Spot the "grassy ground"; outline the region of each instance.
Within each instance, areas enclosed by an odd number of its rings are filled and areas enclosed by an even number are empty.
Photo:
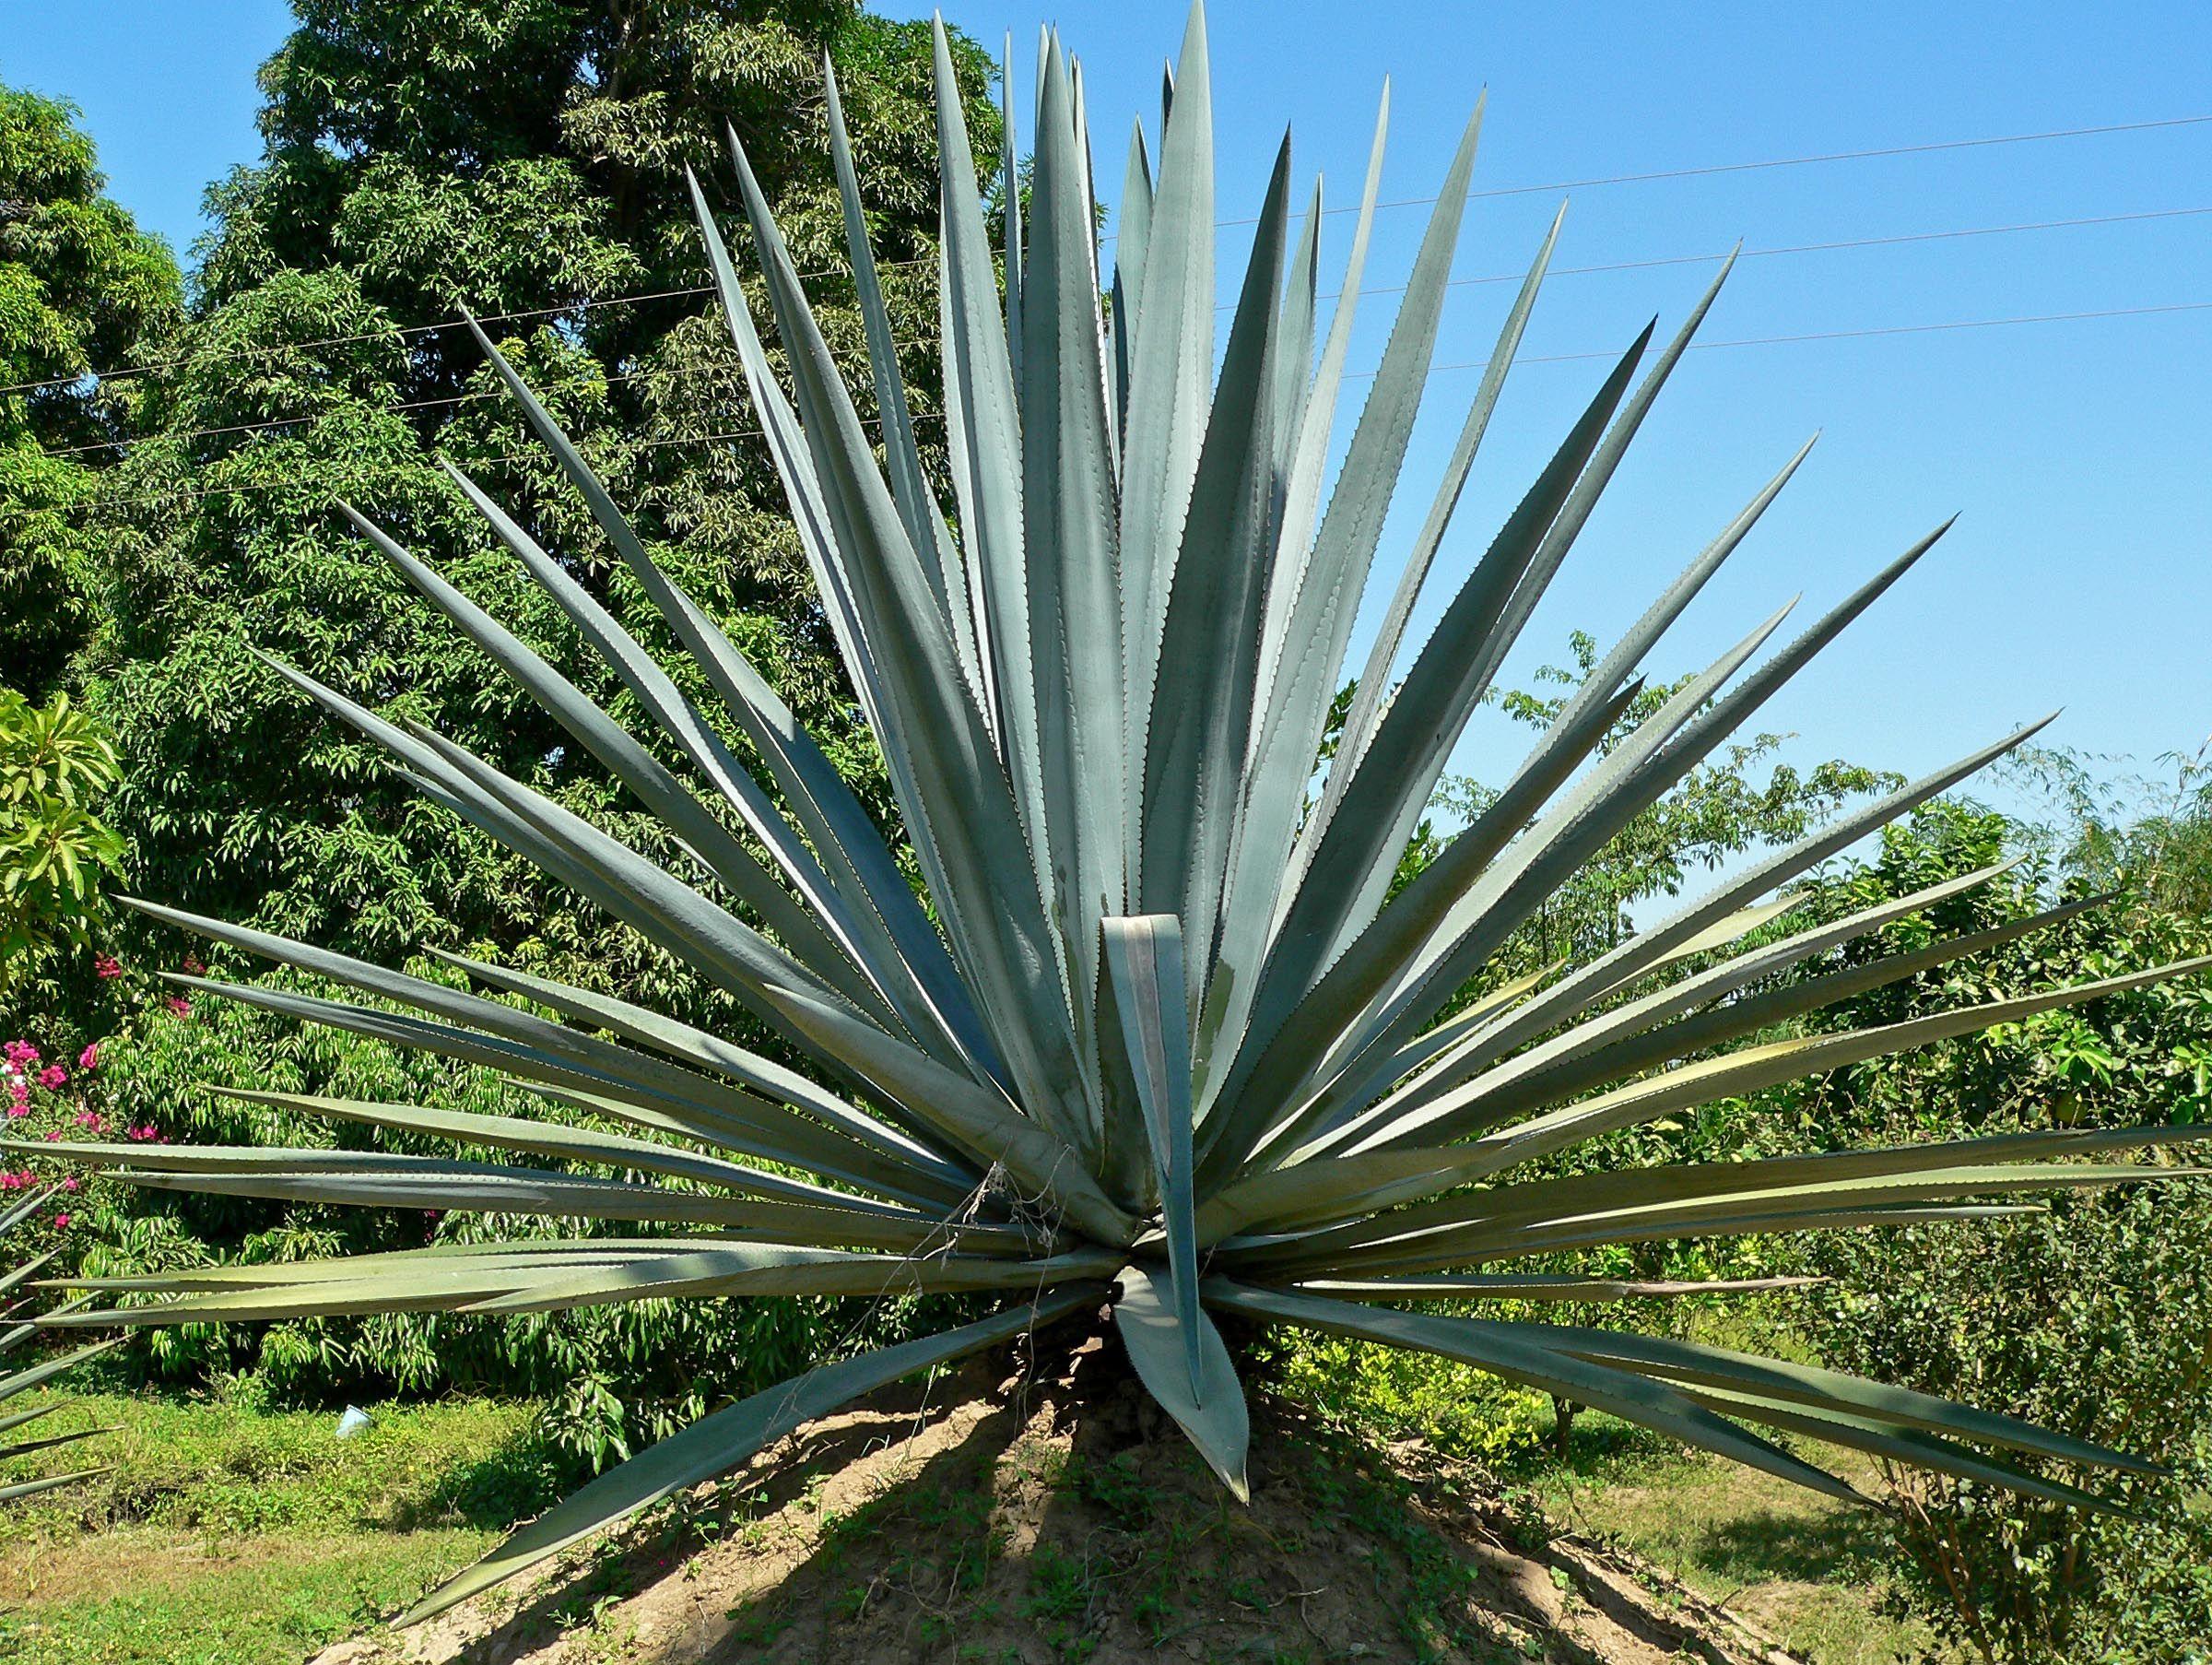
[[[324,1643],[349,1634],[483,1551],[512,1518],[541,1509],[568,1477],[531,1435],[532,1407],[473,1399],[378,1410],[364,1434],[338,1442],[332,1412],[269,1411],[226,1401],[98,1396],[76,1399],[39,1428],[114,1424],[115,1432],[41,1458],[20,1458],[0,1481],[101,1462],[106,1474],[0,1512],[0,1657],[58,1665],[255,1665],[299,1660]]]
[[[1817,1665],[1878,1665],[1946,1659],[1924,1624],[1893,1612],[1879,1517],[1736,1465],[1686,1453],[1680,1447],[1600,1413],[1587,1411],[1575,1419],[1570,1459],[1525,1458],[1504,1465],[1507,1474],[1534,1492],[1548,1517],[1572,1529],[1622,1544],[1752,1623]],[[1822,1448],[1807,1455],[1866,1490],[1874,1486],[1871,1468],[1859,1454]]]
[[[533,1435],[531,1406],[474,1399],[378,1409],[366,1434],[340,1443],[332,1412],[271,1411],[234,1400],[94,1396],[56,1413],[54,1427],[116,1424],[115,1434],[0,1472],[0,1482],[98,1460],[110,1466],[100,1478],[0,1513],[0,1658],[53,1665],[275,1665],[359,1631],[484,1550],[511,1520],[538,1511],[575,1480]],[[1925,1635],[1881,1612],[1881,1546],[1866,1518],[1762,1477],[1683,1457],[1678,1448],[1592,1413],[1577,1420],[1571,1461],[1519,1456],[1494,1464],[1563,1525],[1624,1544],[1738,1612],[1820,1665],[1877,1665],[1925,1657]]]

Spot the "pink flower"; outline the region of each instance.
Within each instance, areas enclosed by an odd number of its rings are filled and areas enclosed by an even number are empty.
[[[78,1060],[78,1068],[81,1072],[91,1072],[99,1067],[98,1044],[94,1043],[87,1045],[80,1054]]]
[[[156,1128],[150,1124],[142,1126],[133,1126],[128,1130],[128,1138],[133,1140],[143,1141],[156,1140],[159,1137]]]
[[[41,1055],[38,1049],[27,1041],[18,1039],[6,1043],[4,1050],[6,1061],[19,1069],[26,1069],[41,1061]]]
[[[196,956],[188,955],[182,968],[186,974],[197,976],[205,974],[206,967]]]
[[[57,1229],[65,1229],[69,1225],[71,1218],[70,1214],[66,1212],[55,1214],[53,1222],[54,1225]]]
[[[74,1119],[76,1126],[85,1128],[95,1133],[101,1131],[103,1125],[102,1119],[97,1112],[87,1110],[79,1113]]]
[[[10,1118],[19,1118],[29,1115],[29,1087],[27,1083],[17,1081],[10,1084],[9,1091],[10,1103],[6,1111]]]
[[[123,975],[123,968],[119,961],[112,954],[102,952],[97,954],[95,960],[96,974],[101,980],[111,980]]]
[[[80,1182],[76,1177],[66,1177],[61,1182],[62,1187],[65,1192],[73,1193],[80,1189]]]
[[[47,1142],[57,1142],[61,1140],[63,1136],[59,1129],[50,1129],[43,1136]]]
[[[189,1015],[191,1005],[189,998],[180,996],[172,996],[168,998],[167,1005],[171,1013],[181,1019]]]
[[[65,1084],[68,1079],[66,1070],[59,1064],[46,1066],[38,1076],[39,1084],[49,1091],[57,1091]]]

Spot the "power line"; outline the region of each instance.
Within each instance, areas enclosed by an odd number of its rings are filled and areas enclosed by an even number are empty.
[[[2150,120],[1735,162],[1474,191],[1469,200],[1610,185],[1648,183],[1829,163],[2183,127],[2212,123],[2212,113]],[[557,306],[478,315],[481,323],[510,322],[662,300],[689,298],[712,292],[703,285],[579,301]],[[464,327],[466,320],[458,317],[437,323],[324,337],[228,354],[219,361],[396,337],[402,339]],[[69,376],[0,384],[0,396],[72,386],[88,380],[106,382],[147,373],[189,361],[192,355],[181,354],[101,371],[90,368]],[[1425,206],[1439,200],[1433,195],[1378,203],[1379,209]],[[934,255],[877,262],[880,269],[934,263]],[[851,276],[843,267],[798,274],[803,278]],[[1257,223],[1253,218],[1215,221],[1216,230]],[[1323,211],[1329,216],[1356,211],[1347,206]],[[1484,283],[1504,278],[1461,280]]]
[[[2212,124],[2212,113],[2132,122],[1802,155],[1482,189],[1470,191],[1468,200],[1489,199],[1615,185],[1655,183],[1732,174],[2076,138],[2161,130]],[[1441,198],[1433,195],[1377,203],[1378,209],[1433,205]],[[1256,217],[1216,222],[1220,227],[1257,224]],[[1349,205],[1324,210],[1333,216],[1358,211]]]
[[[2212,216],[2212,205],[1993,226],[1964,228],[1744,250],[1741,259],[1844,251],[2041,231]],[[1554,268],[1553,277],[1589,275],[1712,263],[1727,257],[1724,252]],[[273,431],[314,421],[323,412],[312,412],[294,417],[184,431],[159,437],[179,441]],[[484,390],[414,400],[379,407],[382,414],[404,414],[501,397],[504,390]],[[99,441],[50,450],[45,455],[66,458],[115,449],[129,442]],[[1462,288],[1521,281],[1526,274],[1508,273],[1454,278],[1446,287]],[[660,376],[680,378],[710,371],[622,372],[606,378],[609,385]],[[1405,285],[1386,285],[1360,289],[1359,297],[1401,292]],[[671,290],[663,294],[705,293],[704,288],[695,291]],[[506,315],[513,318],[545,314],[529,312]],[[895,346],[912,347],[923,343],[901,341]]]
[[[2012,234],[2177,219],[2212,215],[2212,205],[1886,235],[1740,250],[1738,259],[1838,252]],[[1728,251],[1551,268],[1549,276],[1582,276],[1715,263],[1727,257]],[[1520,282],[1526,277],[1525,271],[1453,278],[1446,287],[1470,287]],[[1359,297],[1402,292],[1406,285],[1362,287]],[[1318,299],[1334,300],[1338,294],[1325,294]]]
[[[2186,313],[2212,311],[2212,301],[1903,325],[1693,342],[1688,350],[1712,350],[1974,330],[2013,326]],[[1559,363],[1618,358],[1618,351],[1587,351],[1571,353],[1524,356],[1515,360],[1518,364]],[[1485,360],[1473,360],[1431,366],[1431,373],[1488,368]],[[1358,372],[1356,379],[1371,378],[1373,372]]]
[[[1691,350],[1716,350],[2076,322],[2212,312],[2210,301],[1826,331],[1691,343]],[[297,489],[309,482],[288,479],[243,485],[149,492],[130,497],[85,502],[84,507],[126,507],[165,503],[184,504],[216,498]],[[759,428],[745,428],[700,435],[688,435],[638,442],[631,450],[654,450],[673,446],[720,443],[763,435]],[[1617,358],[1616,350],[1524,356],[1515,361],[1524,364],[1560,363]],[[480,468],[537,460],[542,454],[531,451],[477,459],[474,466]],[[1431,366],[1431,374],[1488,368],[1484,361],[1472,360]],[[412,472],[419,463],[367,471],[371,478]],[[942,411],[914,412],[915,421],[942,419]],[[1374,372],[1349,372],[1346,380],[1369,379]],[[865,425],[877,426],[873,419],[864,419]]]

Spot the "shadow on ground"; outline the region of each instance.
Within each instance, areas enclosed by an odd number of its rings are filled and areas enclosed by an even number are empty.
[[[451,1665],[577,1665],[609,1655],[663,1665],[905,1665],[912,1660],[1016,1665],[1117,1665],[1124,1661],[1552,1661],[1556,1665],[1736,1664],[1760,1656],[1677,1590],[1656,1594],[1601,1552],[1518,1522],[1468,1471],[1428,1470],[1314,1425],[1277,1403],[1255,1404],[1250,1507],[1235,1503],[1129,1376],[1116,1341],[1093,1340],[1045,1374],[979,1367],[924,1388],[912,1382],[801,1431],[727,1484],[566,1562],[518,1596],[495,1592],[406,1635],[367,1635],[324,1653],[319,1665],[431,1661]]]

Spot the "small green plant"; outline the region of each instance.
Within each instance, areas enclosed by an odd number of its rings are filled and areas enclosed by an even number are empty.
[[[38,707],[13,689],[0,687],[0,997],[12,998],[10,989],[45,971],[53,958],[66,947],[89,952],[90,927],[100,912],[101,885],[121,873],[124,842],[94,811],[98,798],[119,779],[118,758],[110,738],[62,692]]]
[[[497,838],[740,1002],[808,1071],[639,1003],[473,958],[424,976],[146,901],[142,913],[368,997],[187,977],[190,989],[502,1072],[512,1095],[496,1112],[236,1088],[231,1099],[463,1147],[467,1157],[366,1149],[69,1145],[144,1186],[293,1201],[591,1221],[594,1234],[88,1280],[124,1304],[62,1322],[160,1326],[436,1309],[506,1317],[752,1294],[995,1296],[1005,1304],[937,1333],[827,1363],[709,1414],[607,1471],[411,1611],[423,1618],[743,1460],[806,1421],[917,1372],[1103,1312],[1146,1388],[1239,1498],[1245,1494],[1249,1421],[1230,1336],[1278,1324],[1435,1353],[1846,1499],[1857,1492],[1753,1427],[1809,1435],[2067,1505],[2100,1500],[1999,1452],[2141,1472],[2146,1459],[2007,1416],[1815,1366],[1618,1328],[1404,1310],[1414,1303],[1543,1304],[1733,1293],[1773,1280],[1660,1281],[1551,1265],[1626,1245],[2014,1212],[2018,1195],[2163,1177],[2168,1168],[2112,1159],[2194,1130],[2065,1131],[1756,1161],[1560,1169],[1546,1160],[1702,1104],[2204,969],[2196,960],[1886,1025],[1771,1038],[1822,1004],[1986,946],[1969,937],[1775,990],[1772,978],[1997,876],[1980,871],[1783,938],[1755,934],[1788,906],[1758,899],[2005,753],[2016,734],[1766,853],[1704,897],[1576,962],[1465,993],[1527,919],[1927,552],[1939,528],[1754,669],[1781,613],[1653,703],[1635,667],[1783,489],[1800,451],[1558,706],[1520,773],[1409,879],[1401,861],[1453,746],[1707,313],[1719,280],[1637,382],[1653,331],[1632,341],[1400,675],[1403,639],[1549,264],[1547,236],[1512,311],[1377,642],[1338,722],[1331,704],[1425,384],[1475,159],[1475,123],[1454,154],[1333,493],[1323,490],[1380,172],[1380,132],[1335,320],[1318,336],[1318,205],[1299,230],[1280,151],[1216,376],[1212,123],[1204,18],[1194,13],[1154,172],[1136,151],[1103,314],[1088,146],[1069,60],[1048,37],[1027,219],[1010,204],[1003,249],[988,238],[947,39],[937,32],[946,411],[956,516],[947,518],[917,446],[833,80],[824,97],[881,424],[862,421],[741,146],[732,149],[789,392],[703,195],[700,227],[727,324],[854,691],[887,762],[904,837],[890,844],[822,750],[710,617],[671,581],[520,373],[480,331],[484,354],[683,652],[672,674],[513,516],[457,469],[453,482],[625,686],[642,739],[378,525],[348,510],[362,537],[640,799],[679,856],[665,866],[397,708],[382,715],[274,661],[272,671],[384,748],[433,804]],[[1061,1618],[1088,1602],[1093,1569],[1039,1556],[1033,1601]]]

